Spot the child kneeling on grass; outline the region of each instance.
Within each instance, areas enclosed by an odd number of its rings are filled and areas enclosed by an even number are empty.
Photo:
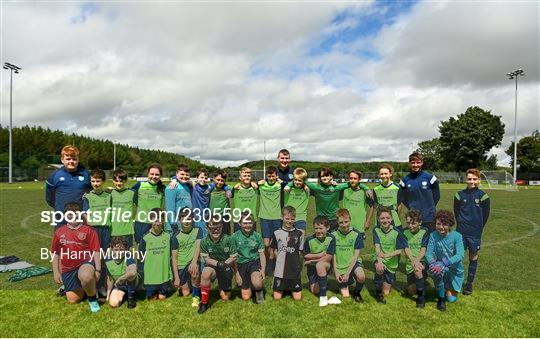
[[[150,230],[142,237],[139,246],[139,252],[144,253],[143,270],[143,280],[147,299],[152,300],[164,300],[169,291],[171,279],[174,273],[174,283],[176,286],[179,282],[178,270],[173,268],[177,268],[177,257],[178,243],[175,237],[164,231],[164,210],[160,208],[153,208],[149,214],[149,218],[152,222]]]
[[[463,265],[464,249],[462,236],[459,232],[450,230],[455,221],[454,215],[449,211],[442,210],[435,213],[435,225],[436,231],[431,233],[426,253],[426,258],[429,264],[429,270],[434,282],[438,294],[437,309],[441,311],[446,311],[446,306],[445,301],[452,303],[457,301],[457,295],[461,290],[464,278],[464,269]]]
[[[293,299],[297,301],[301,300],[302,287],[301,278],[301,274],[302,266],[300,260],[304,245],[304,239],[303,232],[295,228],[296,210],[290,206],[285,206],[282,210],[281,214],[282,220],[282,227],[274,232],[271,243],[271,247],[274,251],[276,260],[276,264],[273,282],[273,296],[277,301],[283,297],[284,292],[291,292]]]
[[[362,234],[357,230],[352,228],[350,212],[346,209],[339,209],[337,213],[338,229],[332,233],[336,242],[336,252],[333,260],[334,272],[336,280],[339,283],[341,295],[345,298],[350,297],[349,287],[356,281],[353,293],[353,299],[359,303],[363,303],[364,301],[361,295],[365,280],[365,273],[363,269],[362,260],[360,256],[360,251],[364,246]]]
[[[408,246],[405,250],[408,260],[406,264],[406,268],[408,291],[411,295],[417,293],[416,306],[422,309],[425,305],[425,280],[427,276],[427,265],[425,261],[425,254],[429,239],[429,231],[421,227],[422,221],[422,216],[419,210],[411,209],[407,215],[408,228],[402,233],[407,238]]]
[[[264,275],[266,264],[265,247],[262,236],[258,232],[254,231],[254,217],[248,211],[244,211],[240,220],[240,225],[241,229],[235,232],[232,237],[234,238],[238,252],[237,269],[236,276],[237,283],[241,288],[242,300],[249,300],[252,295],[252,290],[255,291],[256,301],[259,304],[264,303],[263,289],[264,285]]]
[[[52,265],[54,280],[57,284],[64,284],[64,288],[68,302],[72,304],[81,302],[85,296],[87,296],[91,312],[98,312],[100,308],[96,294],[96,281],[100,280],[101,272],[100,247],[98,236],[95,230],[91,227],[79,220],[81,207],[77,202],[66,203],[64,210],[64,215],[68,222],[62,226],[57,228],[52,241],[51,250],[53,254],[53,261]]]
[[[193,227],[191,210],[188,208],[181,208],[179,218],[180,229],[174,235],[178,243],[177,264],[177,269],[179,277],[178,284],[174,286],[178,289],[178,296],[185,296],[192,295],[192,307],[199,307],[200,299],[200,264],[199,260],[200,256],[200,246],[203,235],[203,229],[198,227]]]
[[[231,296],[232,280],[234,273],[234,264],[237,258],[237,250],[235,241],[232,237],[223,233],[223,227],[220,215],[211,215],[208,223],[207,221],[208,234],[201,242],[201,255],[205,264],[201,277],[201,302],[199,306],[198,313],[202,313],[206,312],[209,306],[209,300],[211,285],[213,281],[217,279],[220,292],[220,296],[222,300],[229,300]]]
[[[376,258],[375,265],[375,278],[376,298],[378,303],[383,304],[387,303],[383,297],[389,294],[396,279],[395,274],[399,264],[399,256],[403,250],[407,248],[407,241],[403,233],[393,228],[392,215],[389,209],[382,207],[379,212],[379,217],[378,219],[380,227],[373,228],[373,238]]]
[[[336,250],[336,242],[334,237],[328,233],[329,229],[329,222],[327,218],[323,216],[316,216],[313,222],[314,226],[314,234],[308,237],[305,242],[304,255],[305,262],[304,263],[307,267],[307,273],[310,291],[315,294],[319,293],[319,306],[323,307],[328,305],[327,292],[327,275],[330,270],[333,257]]]
[[[113,257],[105,263],[107,271],[107,298],[111,307],[120,307],[127,294],[127,308],[136,308],[135,291],[138,280],[136,264],[133,258],[126,258],[124,255],[129,248],[129,246],[127,238],[122,236],[115,236],[111,238],[111,248],[113,252]]]

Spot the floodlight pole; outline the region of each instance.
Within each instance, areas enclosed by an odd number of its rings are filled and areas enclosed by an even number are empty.
[[[517,106],[518,84],[518,77],[520,76],[524,76],[523,68],[522,70],[521,68],[507,74],[510,80],[511,79],[515,79],[515,108],[514,131],[514,148],[513,165],[513,169],[514,185],[516,185],[517,177]]]
[[[263,144],[263,151],[264,155],[263,162],[263,179],[265,178],[266,168],[266,142],[264,139]]]
[[[8,178],[8,182],[11,184],[13,181],[12,175],[13,169],[13,157],[12,150],[13,146],[12,133],[13,126],[12,125],[12,88],[13,76],[13,72],[18,73],[21,68],[12,64],[6,62],[2,68],[10,70],[10,107],[9,130],[9,161]]]
[[[116,169],[116,141],[113,141],[113,171],[117,170]]]

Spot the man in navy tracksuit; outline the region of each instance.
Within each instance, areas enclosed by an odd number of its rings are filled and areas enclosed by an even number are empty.
[[[52,173],[48,178],[46,184],[45,196],[47,204],[57,212],[64,212],[64,208],[67,203],[75,202],[82,206],[82,196],[91,189],[89,174],[87,170],[79,163],[79,149],[71,145],[66,145],[61,152],[61,161],[64,165]],[[61,220],[55,227],[57,228],[65,224],[66,220]]]
[[[468,295],[472,294],[472,286],[476,273],[478,262],[478,253],[480,249],[482,233],[490,214],[490,197],[478,187],[480,180],[480,171],[476,168],[467,170],[467,175],[466,180],[467,184],[467,188],[461,191],[457,192],[454,198],[454,213],[456,217],[457,227],[457,231],[463,235],[464,249],[469,251],[469,263],[467,280],[462,294]]]
[[[398,204],[403,203],[409,209],[416,209],[420,211],[422,215],[422,226],[431,232],[435,229],[434,222],[436,206],[440,199],[439,183],[436,177],[432,174],[422,170],[423,162],[423,158],[421,154],[417,152],[413,152],[409,157],[410,173],[405,176],[399,183]]]

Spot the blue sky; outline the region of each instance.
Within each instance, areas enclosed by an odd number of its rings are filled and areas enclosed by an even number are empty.
[[[365,8],[348,8],[339,12],[320,32],[316,32],[305,44],[301,59],[296,62],[280,66],[278,69],[266,66],[264,61],[255,62],[250,69],[252,78],[257,79],[264,77],[272,77],[283,78],[290,81],[300,76],[313,73],[320,75],[326,84],[337,88],[350,87],[365,93],[373,90],[372,84],[363,82],[362,79],[355,79],[351,72],[352,67],[366,61],[376,61],[381,59],[381,55],[370,43],[385,26],[392,25],[400,16],[405,15],[411,11],[417,1],[376,1]],[[350,63],[346,62],[340,65],[328,65],[324,63],[324,58],[334,53],[347,56]]]

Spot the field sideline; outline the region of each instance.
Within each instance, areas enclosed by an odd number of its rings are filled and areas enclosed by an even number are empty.
[[[177,337],[382,337],[414,336],[419,337],[540,337],[540,254],[538,245],[540,241],[540,187],[531,187],[515,192],[485,190],[491,197],[492,214],[485,231],[473,296],[460,296],[457,304],[449,304],[445,313],[436,311],[431,280],[426,309],[416,309],[414,301],[401,294],[405,279],[403,266],[398,274],[397,290],[392,292],[385,305],[377,305],[373,297],[372,238],[369,234],[365,248],[362,252],[367,277],[366,288],[363,293],[366,304],[359,305],[348,299],[341,305],[318,308],[318,298],[304,290],[302,302],[294,302],[289,298],[274,302],[268,293],[265,305],[257,305],[240,300],[238,290],[233,290],[233,300],[229,302],[216,301],[205,315],[199,316],[190,305],[190,298],[172,297],[162,302],[140,301],[135,309],[129,310],[124,306],[116,310],[104,305],[98,314],[90,314],[87,303],[69,305],[61,298],[55,296],[56,286],[52,280],[52,274],[11,283],[6,280],[12,273],[0,273],[0,310],[2,321],[0,337],[38,336],[53,337]],[[53,228],[39,222],[40,211],[49,209],[44,200],[44,182],[26,183],[0,184],[0,255],[15,255],[36,265],[50,267],[50,263],[40,259],[40,248],[49,248]],[[454,193],[465,185],[442,184],[440,208],[451,209]],[[312,198],[309,208],[308,221],[314,218],[314,203]],[[334,295],[335,285],[331,277],[329,297]],[[271,279],[267,278],[266,287],[270,291]],[[308,224],[308,235],[313,228]],[[54,324],[53,319],[59,319],[59,324]],[[215,301],[217,296],[213,294],[211,300]],[[304,273],[303,282],[307,280]]]

